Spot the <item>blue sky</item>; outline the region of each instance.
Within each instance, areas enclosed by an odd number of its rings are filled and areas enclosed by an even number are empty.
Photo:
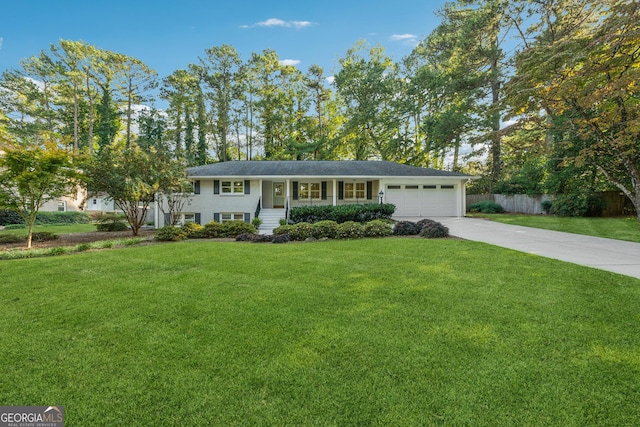
[[[144,0],[6,0],[0,7],[0,71],[17,66],[21,58],[32,56],[60,39],[81,40],[101,48],[126,54],[142,60],[162,77],[191,63],[196,63],[206,48],[226,44],[233,45],[245,61],[252,53],[271,48],[277,52],[281,60],[289,60],[305,73],[311,64],[321,65],[329,76],[338,67],[337,61],[358,39],[366,39],[370,45],[381,44],[396,62],[408,54],[416,43],[428,35],[439,22],[434,12],[443,4],[444,0],[376,0],[364,2],[344,0],[305,1],[231,0],[226,2],[209,0],[156,1]]]

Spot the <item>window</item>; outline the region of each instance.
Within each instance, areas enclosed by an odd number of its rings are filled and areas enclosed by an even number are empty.
[[[244,194],[244,181],[221,181],[222,194]]]
[[[93,205],[97,205],[97,200],[95,197],[93,200],[92,198],[92,203]]]
[[[423,185],[423,189],[436,189],[436,185]]]
[[[405,189],[417,189],[420,187],[417,185],[405,185]]]
[[[195,222],[195,214],[191,213],[185,213],[184,215],[183,213],[182,224],[185,224],[189,222]]]
[[[57,204],[57,211],[60,212],[65,212],[66,210],[66,202],[64,201],[58,201]]]
[[[244,221],[244,214],[242,213],[221,213],[221,222],[240,221]]]
[[[389,185],[388,184],[387,189],[399,189],[402,187],[399,185]]]
[[[344,199],[363,199],[366,197],[365,184],[364,182],[348,183],[344,182]]]
[[[441,185],[441,189],[454,189],[454,185]]]
[[[314,183],[299,183],[299,196],[298,194],[299,199],[321,199],[321,186],[319,182]]]

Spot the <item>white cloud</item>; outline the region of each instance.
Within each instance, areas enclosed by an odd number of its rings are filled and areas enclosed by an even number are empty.
[[[335,76],[329,76],[325,79],[329,84],[333,84],[335,80]]]
[[[405,33],[406,34],[394,34],[389,38],[393,41],[397,41],[402,42],[405,44],[407,44],[415,46],[418,44],[418,37],[417,35]]]
[[[270,18],[264,21],[258,22],[252,25],[241,25],[240,28],[249,28],[258,26],[261,27],[280,27],[300,29],[308,27],[314,25],[311,21],[287,21],[277,18]]]
[[[295,66],[299,64],[300,64],[301,61],[299,60],[289,59],[286,59],[279,61],[281,65],[286,66]]]

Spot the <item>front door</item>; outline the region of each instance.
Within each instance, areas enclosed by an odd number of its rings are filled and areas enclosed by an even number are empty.
[[[273,182],[273,208],[285,208],[285,186],[284,182]]]

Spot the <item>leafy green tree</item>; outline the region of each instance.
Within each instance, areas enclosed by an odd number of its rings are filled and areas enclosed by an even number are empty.
[[[124,212],[134,236],[138,235],[139,230],[145,223],[149,207],[160,187],[160,183],[164,173],[163,164],[154,149],[148,152],[141,149],[133,142],[130,147],[120,149],[116,146],[112,145],[104,147],[89,164],[87,168],[87,187],[93,192],[106,193],[118,209]]]
[[[238,101],[241,93],[242,61],[234,47],[229,45],[223,45],[209,48],[205,50],[206,58],[200,58],[200,64],[195,68],[208,90],[204,92],[205,98],[210,101],[210,113],[213,118],[213,136],[216,147],[217,156],[219,161],[229,161],[229,143],[228,139],[232,132],[232,113],[234,104]]]
[[[0,156],[0,206],[15,212],[23,219],[28,229],[27,248],[31,248],[33,228],[38,212],[46,202],[73,193],[78,176],[70,153],[53,145],[47,147],[35,146],[28,147],[13,145],[3,145],[3,152]]]
[[[399,121],[394,109],[395,99],[397,92],[397,66],[386,56],[382,47],[367,48],[364,41],[358,41],[339,61],[341,69],[335,76],[334,82],[337,93],[344,102],[345,106],[345,115],[348,119],[343,128],[342,138],[349,147],[350,156],[356,160],[364,160],[374,157],[379,157],[385,160],[392,160],[395,156],[394,147],[388,143],[393,140],[399,126]]]

